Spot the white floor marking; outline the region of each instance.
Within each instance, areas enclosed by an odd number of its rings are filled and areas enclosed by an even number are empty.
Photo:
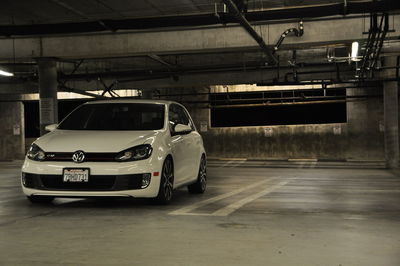
[[[251,202],[263,196],[268,194],[281,187],[287,184],[290,181],[281,181],[279,183],[259,192],[233,203],[212,213],[213,216],[226,216],[237,210],[246,204]]]
[[[251,184],[251,185],[223,194],[214,197],[203,201],[198,202],[193,204],[174,211],[168,214],[175,215],[180,215],[185,214],[193,210],[201,207],[206,205],[234,195],[238,194],[242,192],[264,184],[269,182],[274,178],[266,180],[265,180]]]
[[[234,162],[233,161],[229,161],[225,163],[220,167],[225,167],[230,164]]]
[[[168,214],[173,215],[188,215],[211,216],[225,216],[231,213],[247,203],[271,192],[276,189],[285,185],[288,181],[283,181],[264,190],[251,196],[247,197],[225,207],[218,210],[213,213],[190,213],[194,210],[204,206],[218,201],[235,195],[250,189],[264,185],[274,180],[279,177],[273,177],[269,179],[257,182],[248,186],[238,189],[232,191],[203,201],[198,202],[171,212]]]
[[[302,162],[300,163],[298,168],[304,168],[304,166],[306,163],[307,162]]]
[[[311,163],[310,168],[315,168],[317,164],[317,161],[315,161]]]
[[[237,167],[244,163],[246,161],[244,160],[240,161],[237,161],[236,163],[229,166],[231,168]]]

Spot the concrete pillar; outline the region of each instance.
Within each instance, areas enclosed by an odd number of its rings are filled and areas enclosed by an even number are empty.
[[[8,101],[6,102],[0,102],[0,161],[4,160],[23,159],[25,154],[24,113],[24,107],[21,101],[12,102]]]
[[[384,117],[384,112],[382,103],[382,99],[377,97],[382,94],[382,88],[350,88],[346,90],[347,96],[355,96],[366,95],[370,97],[357,101],[346,101],[347,113],[347,138],[348,144],[346,148],[346,153],[345,157],[348,159],[371,160],[382,160],[385,158],[384,139],[384,135],[380,128],[380,124]]]
[[[57,80],[57,74],[56,61],[52,59],[38,59],[39,81],[39,93],[40,101],[39,99],[40,117],[40,135],[47,133],[44,129],[46,125],[58,123],[58,115],[57,92],[58,83]]]
[[[399,117],[398,94],[398,81],[385,81],[384,84],[384,126],[385,132],[384,136],[385,142],[385,157],[388,168],[399,168]],[[385,59],[385,66],[396,66],[396,57],[389,57]],[[391,72],[385,74],[388,77],[394,76],[394,69],[390,69],[385,72]]]
[[[141,98],[144,99],[152,99],[153,97],[153,90],[151,89],[142,89],[141,91],[142,95]]]

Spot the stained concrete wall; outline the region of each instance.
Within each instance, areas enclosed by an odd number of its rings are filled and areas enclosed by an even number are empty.
[[[208,95],[192,96],[162,96],[161,98],[183,102],[190,112],[198,129],[203,137],[208,156],[214,157],[268,159],[314,159],[339,160],[349,159],[358,160],[384,160],[384,151],[382,126],[383,120],[383,106],[381,94],[381,89],[352,89],[346,92],[350,95],[368,95],[372,97],[347,103],[347,123],[331,124],[298,125],[278,126],[241,127],[219,128],[210,128],[210,110],[205,103],[188,103],[192,101],[204,101],[208,100]],[[208,88],[189,88],[184,89],[167,89],[159,91],[162,95],[177,94],[188,94],[196,92],[205,93],[209,92]]]
[[[383,127],[383,101],[381,89],[347,89],[348,96],[367,95],[372,97],[347,102],[347,123],[333,124],[304,125],[216,128],[210,128],[210,109],[206,103],[193,103],[208,100],[209,88],[195,88],[168,89],[158,90],[156,94],[176,96],[161,96],[160,98],[174,100],[185,103],[203,137],[208,156],[213,157],[274,159],[303,158],[334,159],[384,160]],[[19,102],[0,102],[0,160],[18,159],[23,158],[25,151],[23,104]],[[201,95],[184,95],[192,93],[204,93]]]
[[[315,158],[340,159],[345,157],[346,149],[346,138],[340,135],[335,135],[334,131],[338,129],[344,135],[346,131],[346,124],[331,124],[329,125],[300,125],[261,127],[216,128],[210,130],[205,134],[203,134],[209,156],[250,158],[259,159],[284,159]]]
[[[25,152],[24,124],[24,109],[22,102],[0,102],[0,160],[6,160],[23,159]]]
[[[367,95],[371,98],[369,98],[347,102],[347,113],[348,137],[349,146],[347,152],[347,157],[350,158],[377,159],[384,159],[384,130],[383,105],[382,88],[376,89],[377,88],[359,89],[347,89],[347,96]]]

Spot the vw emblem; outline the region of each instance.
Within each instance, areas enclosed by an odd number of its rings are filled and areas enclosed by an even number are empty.
[[[76,163],[82,163],[84,161],[85,157],[85,153],[82,151],[78,151],[74,152],[74,153],[72,157],[72,160]]]

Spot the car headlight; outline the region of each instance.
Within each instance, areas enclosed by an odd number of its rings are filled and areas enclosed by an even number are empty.
[[[43,161],[45,158],[45,153],[38,145],[34,144],[32,144],[29,149],[27,153],[27,157],[32,160],[39,161]]]
[[[152,149],[151,145],[147,144],[142,144],[144,145],[139,145],[120,152],[115,158],[115,160],[120,162],[131,161],[141,160],[146,159],[150,157],[152,153]]]

